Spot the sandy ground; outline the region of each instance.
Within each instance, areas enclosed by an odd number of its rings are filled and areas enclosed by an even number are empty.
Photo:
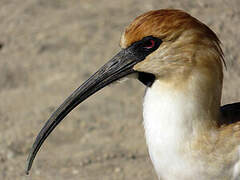
[[[239,49],[240,39],[240,0],[203,0],[198,3],[191,0],[170,1],[154,0],[124,0],[120,1],[104,0],[0,0],[0,137],[0,180],[77,180],[81,179],[86,180],[118,180],[133,179],[142,180],[157,179],[147,152],[142,124],[142,98],[144,91],[144,86],[136,81],[130,80],[120,84],[108,87],[96,94],[78,107],[63,121],[45,143],[38,155],[29,176],[24,175],[27,155],[32,144],[38,132],[50,115],[67,96],[105,62],[113,56],[119,49],[119,41],[122,30],[135,17],[148,10],[164,8],[178,8],[187,11],[211,27],[221,39],[228,67],[225,76],[223,96],[223,104],[240,100],[240,53]]]

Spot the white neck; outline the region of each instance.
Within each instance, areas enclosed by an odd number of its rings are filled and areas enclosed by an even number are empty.
[[[169,178],[169,174],[174,173],[169,171],[182,171],[182,168],[187,168],[192,171],[191,165],[184,160],[184,156],[180,153],[185,150],[181,149],[187,146],[186,143],[190,142],[192,138],[197,136],[207,128],[211,126],[210,124],[215,124],[207,120],[217,118],[215,113],[209,113],[214,105],[211,104],[212,101],[207,95],[205,100],[201,99],[202,97],[197,94],[201,94],[202,89],[197,90],[193,85],[189,86],[187,90],[180,90],[173,87],[166,82],[158,80],[156,80],[152,86],[146,90],[143,106],[143,113],[145,133],[151,159],[152,159],[154,166],[159,176],[165,174]]]

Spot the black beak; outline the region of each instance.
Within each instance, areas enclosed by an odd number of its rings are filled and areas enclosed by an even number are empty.
[[[134,54],[130,47],[126,49],[123,49],[115,56],[87,80],[69,96],[51,116],[46,123],[39,133],[33,145],[28,158],[27,163],[26,174],[28,174],[30,170],[33,163],[35,157],[41,146],[45,140],[58,124],[62,121],[65,116],[79,104],[96,92],[109,84],[129,74],[134,73],[133,66],[144,59],[144,56],[138,56]]]

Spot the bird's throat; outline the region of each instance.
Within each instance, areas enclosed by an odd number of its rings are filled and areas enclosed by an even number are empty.
[[[155,80],[155,75],[148,73],[142,72],[138,72],[138,80],[144,84],[145,86],[150,87],[151,87]]]

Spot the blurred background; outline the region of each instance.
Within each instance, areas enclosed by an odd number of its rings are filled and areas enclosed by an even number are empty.
[[[157,179],[147,152],[142,124],[142,99],[144,92],[144,86],[135,80],[129,80],[123,83],[107,87],[90,98],[73,111],[58,127],[45,142],[38,155],[29,176],[24,175],[27,155],[37,134],[53,111],[62,103],[65,98],[104,63],[120,50],[119,43],[121,33],[128,24],[137,16],[152,9],[173,8],[185,10],[206,24],[217,33],[222,43],[227,65],[225,72],[223,96],[223,104],[240,101],[240,53],[239,49],[240,39],[240,0],[203,0],[199,1],[185,0],[174,1],[170,0],[124,0],[118,1],[102,0],[0,0],[0,137],[0,180],[66,180],[77,180],[81,179],[88,180],[116,180],[135,179],[142,180]]]

